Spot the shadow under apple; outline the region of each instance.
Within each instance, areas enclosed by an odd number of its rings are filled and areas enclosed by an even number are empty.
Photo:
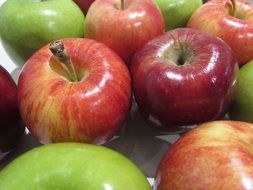
[[[41,145],[36,138],[31,135],[26,128],[25,132],[19,141],[16,147],[6,154],[0,161],[0,170],[10,163],[12,161],[17,157],[21,155],[31,149],[37,147]]]
[[[111,141],[107,142],[104,146],[111,148],[121,153],[127,157],[137,165],[144,173],[148,177],[154,177],[155,175],[156,169],[162,157],[168,149],[179,137],[179,135],[164,135],[157,131],[156,131],[146,124],[138,110],[135,101],[132,106],[132,109],[125,126],[120,133],[119,136],[115,136]]]

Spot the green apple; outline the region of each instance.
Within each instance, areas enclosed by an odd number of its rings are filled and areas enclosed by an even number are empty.
[[[176,28],[183,27],[185,27],[189,19],[195,10],[201,6],[202,4],[202,0],[154,0],[154,1],[159,7],[163,15],[165,22],[165,27],[166,31]]]
[[[0,190],[151,190],[151,187],[148,181],[141,171],[130,161],[125,157],[117,152],[105,147],[96,145],[76,143],[57,143],[40,146],[29,151],[17,158],[2,170],[0,172]]]
[[[239,73],[237,86],[233,103],[231,108],[229,112],[229,115],[230,119],[235,120],[250,122],[253,122],[253,60],[244,65],[240,70]]]
[[[3,46],[9,56],[13,61],[15,63],[22,66],[32,54],[41,47],[54,40],[70,37],[84,37],[84,22],[85,18],[79,7],[71,0],[6,0],[0,7],[0,35]]]

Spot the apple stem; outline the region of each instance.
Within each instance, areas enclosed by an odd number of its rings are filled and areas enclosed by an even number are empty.
[[[59,61],[65,66],[71,80],[71,81],[76,82],[78,81],[77,75],[75,71],[74,66],[69,56],[64,47],[64,45],[62,41],[55,41],[51,43],[50,42],[49,48],[52,53],[57,59]]]
[[[236,12],[236,5],[235,0],[231,0],[232,6],[232,16],[235,16]]]
[[[121,0],[121,10],[124,10],[125,6],[124,5],[124,0]]]

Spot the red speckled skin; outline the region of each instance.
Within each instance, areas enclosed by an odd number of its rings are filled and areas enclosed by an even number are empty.
[[[216,121],[203,124],[192,130],[187,133],[182,137],[173,145],[170,148],[161,161],[157,171],[157,174],[155,182],[155,190],[236,190],[249,190],[253,189],[253,136],[253,125],[249,123],[230,121]]]
[[[1,151],[6,152],[13,148],[17,143],[24,131],[24,124],[23,124],[19,113],[17,99],[17,87],[14,81],[9,73],[0,65],[0,158],[1,156]]]
[[[184,28],[179,28],[166,33],[149,42],[139,51],[135,55],[131,64],[131,71],[135,96],[139,109],[143,116],[151,125],[164,130],[173,131],[178,130],[181,125],[191,125],[219,118],[223,116],[231,102],[234,92],[238,70],[238,66],[236,58],[230,47],[221,40],[208,34],[194,29]],[[178,53],[178,41],[188,45],[193,55],[184,65],[177,65],[172,58]]]
[[[145,43],[156,36],[164,33],[164,22],[163,17],[158,6],[154,4],[152,0],[125,0],[125,4],[128,6],[123,10],[119,10],[116,6],[120,4],[120,0],[96,0],[91,6],[85,20],[85,37],[95,39],[105,44],[111,48],[120,55],[123,60],[128,64],[132,56],[138,48],[142,47]]]
[[[230,45],[236,54],[240,67],[244,64],[253,59],[253,3],[245,0],[235,0],[236,6],[236,13],[241,19],[235,17],[230,15],[233,6],[231,0],[211,0],[198,9],[192,16],[188,22],[187,27],[199,29],[221,38]]]
[[[48,46],[43,47],[31,57],[25,65],[20,76],[18,86],[18,99],[22,117],[26,123],[29,130],[43,143],[71,141],[101,144],[110,139],[120,127],[122,127],[130,109],[131,101],[131,82],[130,75],[126,66],[122,60],[110,49],[104,45],[93,40],[83,39],[66,39],[62,41],[71,59],[78,74],[83,73],[87,74],[78,82],[71,82],[59,74],[60,70],[57,67],[57,61],[53,58]]]

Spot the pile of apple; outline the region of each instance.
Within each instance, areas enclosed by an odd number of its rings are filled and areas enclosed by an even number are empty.
[[[24,124],[43,146],[32,150],[19,157],[0,172],[0,190],[31,189],[92,189],[147,190],[151,188],[144,175],[131,161],[114,151],[98,145],[108,142],[124,125],[132,106],[135,101],[143,118],[153,129],[168,133],[177,133],[186,132],[167,152],[157,168],[154,189],[158,190],[221,189],[253,189],[253,63],[253,3],[246,0],[211,0],[203,4],[201,0],[94,0],[47,0],[41,1],[29,0],[7,0],[0,8],[0,35],[3,46],[13,62],[22,67],[17,86],[4,68],[0,67],[0,88],[7,90],[0,93],[0,151],[4,152],[9,151],[16,145],[24,130]]]

